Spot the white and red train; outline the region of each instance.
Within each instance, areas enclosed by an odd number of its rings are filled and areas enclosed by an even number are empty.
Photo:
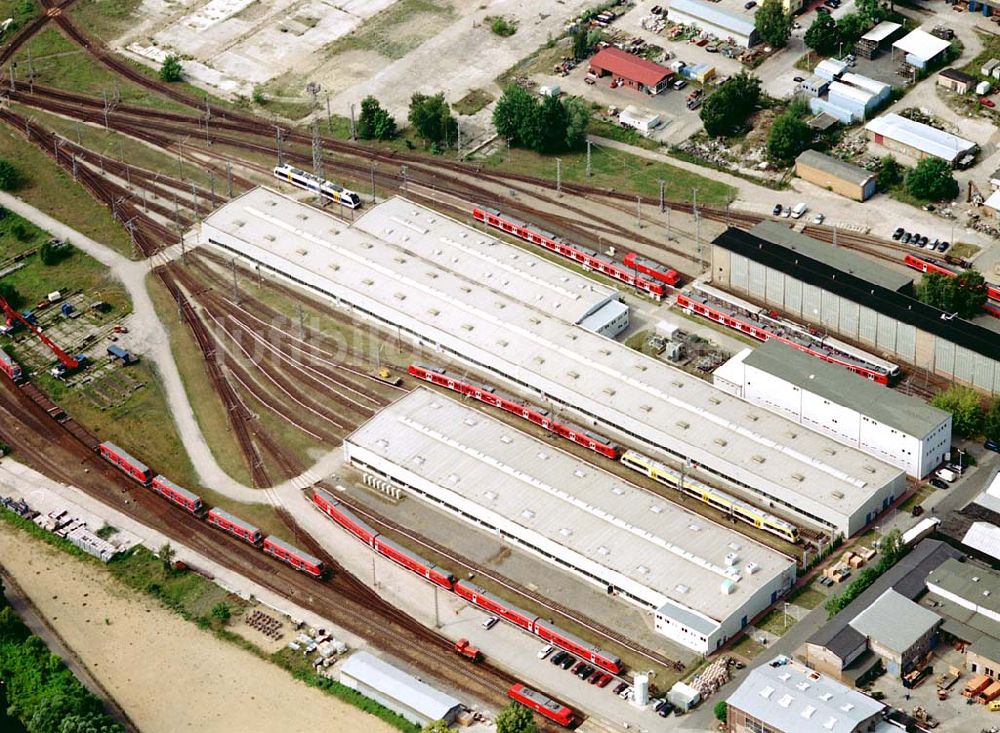
[[[408,372],[414,377],[452,390],[521,417],[553,433],[614,460],[620,456],[620,450],[618,446],[605,437],[552,419],[542,408],[529,405],[502,397],[496,394],[494,388],[489,386],[477,386],[452,377],[443,369],[418,365],[409,365]]]
[[[23,375],[21,368],[13,358],[2,349],[0,349],[0,370],[9,377],[12,381],[16,382],[20,381]]]
[[[553,700],[530,688],[520,683],[516,683],[508,691],[508,697],[524,705],[532,710],[564,727],[570,727],[574,722],[576,717],[574,711],[566,705]]]
[[[322,576],[325,569],[322,561],[274,536],[264,536],[261,530],[225,511],[217,508],[212,508],[205,512],[205,505],[198,495],[178,485],[161,475],[154,476],[150,468],[111,442],[103,442],[98,447],[100,455],[132,479],[196,516],[205,518],[208,523],[256,547],[296,569],[318,578]]]
[[[613,258],[590,248],[569,242],[532,224],[521,221],[492,208],[477,207],[471,212],[474,218],[502,231],[539,246],[582,265],[584,269],[601,273],[644,292],[660,301],[667,292],[666,286],[676,287],[681,280],[677,271],[633,253],[626,255],[624,264],[615,262]]]
[[[813,333],[794,323],[781,318],[775,314],[707,285],[696,285],[692,291],[678,294],[677,305],[690,314],[695,314],[745,334],[760,341],[776,340],[824,361],[838,365],[880,384],[887,385],[900,374],[899,366],[828,336]]]
[[[904,264],[923,273],[937,274],[949,277],[957,276],[958,272],[933,260],[922,258],[912,254],[906,254],[903,259]],[[986,283],[988,301],[994,301],[994,304],[986,303],[983,309],[995,317],[1000,317],[996,303],[1000,303],[1000,286]]]
[[[315,488],[311,499],[318,510],[377,552],[437,585],[456,594],[470,603],[502,618],[517,626],[614,674],[620,673],[622,667],[620,659],[555,626],[532,612],[526,611],[465,581],[457,580],[454,575],[414,553],[385,538],[341,502],[322,489]]]

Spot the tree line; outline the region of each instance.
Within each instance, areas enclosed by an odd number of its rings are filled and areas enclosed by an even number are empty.
[[[903,544],[901,534],[898,529],[893,529],[881,538],[879,550],[880,558],[877,563],[861,570],[856,579],[848,585],[842,593],[831,597],[825,602],[824,606],[830,619],[849,605],[866,590],[884,573],[894,565],[908,552],[908,548]]]
[[[943,392],[936,394],[931,401],[932,405],[951,414],[953,419],[952,428],[954,434],[964,437],[984,436],[989,439],[1000,440],[1000,397],[986,400],[974,389],[957,385],[953,385]]]

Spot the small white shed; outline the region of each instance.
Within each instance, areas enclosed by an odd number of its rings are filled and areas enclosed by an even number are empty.
[[[631,105],[629,105],[620,113],[618,117],[620,124],[631,127],[646,135],[660,125],[661,119],[657,113]]]

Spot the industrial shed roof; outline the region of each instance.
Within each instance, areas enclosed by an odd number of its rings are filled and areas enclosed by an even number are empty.
[[[671,70],[653,62],[611,46],[600,49],[589,61],[590,66],[605,70],[615,75],[649,86],[654,86],[667,77],[674,75]]]
[[[655,609],[668,599],[706,619],[722,620],[743,606],[757,590],[783,573],[794,572],[794,560],[646,490],[618,478],[513,427],[423,387],[396,401],[345,439],[350,456],[357,446],[432,484],[453,508],[480,518],[492,527],[501,527],[528,544],[632,594]],[[736,580],[733,592],[727,595],[720,588]],[[589,569],[587,562],[595,563],[601,570]]]
[[[893,43],[893,47],[913,56],[925,63],[931,60],[944,51],[950,46],[950,41],[939,38],[919,28]]]
[[[311,288],[354,305],[441,348],[508,379],[516,381],[662,449],[680,452],[700,464],[701,469],[730,476],[798,509],[822,515],[837,526],[867,505],[872,495],[903,479],[898,469],[762,409],[753,407],[682,371],[555,316],[554,296],[538,287],[503,287],[497,274],[487,277],[482,263],[471,273],[443,255],[423,256],[410,227],[397,221],[399,208],[373,207],[352,228],[312,207],[261,188],[245,194],[209,216],[203,225],[205,237],[253,258]],[[457,229],[449,238],[472,242],[479,232],[452,222]],[[511,245],[497,244],[496,252],[528,259],[540,260]],[[585,278],[558,267],[565,274],[567,287]],[[575,303],[563,312],[577,314],[580,307]],[[384,234],[389,229],[395,229],[395,241]],[[360,229],[381,233],[378,239]],[[421,208],[407,201],[414,212]],[[464,240],[458,230],[468,230]]]
[[[931,155],[952,162],[962,154],[975,148],[976,143],[928,125],[911,120],[894,113],[889,113],[880,117],[875,118],[868,122],[865,129],[873,134],[880,135]]]
[[[816,240],[796,231],[784,223],[764,219],[750,230],[751,234],[796,254],[800,254],[871,283],[896,291],[912,286],[912,277],[906,273],[893,270],[844,248]]]
[[[668,16],[675,11],[696,18],[702,19],[708,24],[725,29],[739,36],[749,37],[755,33],[755,27],[753,16],[743,17],[727,11],[699,0],[671,0],[668,10]]]
[[[727,701],[730,705],[765,723],[770,728],[781,731],[825,731],[829,733],[853,733],[861,723],[876,715],[885,708],[884,704],[825,675],[818,673],[787,657],[780,656],[769,662],[754,668]]]
[[[990,612],[995,615],[1000,614],[1000,573],[973,562],[961,562],[957,559],[948,559],[927,576],[927,586],[933,593],[938,588]]]
[[[365,651],[355,651],[343,664],[341,673],[397,701],[406,707],[417,712],[431,721],[445,719],[453,709],[461,705],[459,700],[423,682]]]
[[[744,363],[781,378],[800,388],[821,396],[836,404],[843,405],[907,434],[923,437],[949,418],[949,414],[917,398],[909,396],[874,383],[839,366],[825,362],[775,340],[769,340],[755,349],[744,359]]]
[[[971,524],[961,541],[965,545],[996,560],[1000,560],[1000,527],[993,523],[978,521]]]
[[[767,246],[775,242],[757,234],[729,228],[713,241],[715,245],[777,270],[808,284],[827,290],[872,309],[885,316],[913,326],[991,359],[1000,361],[1000,340],[993,331],[957,318],[945,319],[947,314],[902,293],[898,293],[870,280],[812,256],[781,247]],[[834,248],[816,241],[816,246]],[[873,269],[878,266],[872,263],[867,266]]]
[[[839,96],[847,99],[858,104],[865,105],[869,104],[876,95],[872,91],[845,83],[842,81],[834,81],[830,83],[828,92],[831,103],[836,102],[835,98]]]
[[[845,72],[839,81],[867,91],[875,95],[880,95],[886,93],[891,89],[891,85],[885,83],[869,77],[851,72]]]
[[[939,76],[961,82],[970,85],[975,85],[978,80],[976,77],[957,69],[949,68],[939,72]]]
[[[863,186],[874,177],[873,173],[862,168],[842,160],[825,154],[815,150],[809,149],[800,154],[796,159],[796,164],[800,163],[822,171],[838,178],[852,183],[856,185]]]
[[[889,588],[869,606],[858,614],[849,624],[853,628],[884,647],[896,652],[904,653],[916,644],[921,637],[940,623],[940,617],[932,611],[921,606],[908,598]]]
[[[889,21],[882,21],[869,31],[862,36],[861,40],[873,42],[881,42],[901,28],[901,24]]]

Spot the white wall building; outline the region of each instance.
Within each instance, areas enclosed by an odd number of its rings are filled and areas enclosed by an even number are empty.
[[[759,34],[755,27],[753,16],[743,16],[726,10],[718,6],[698,0],[671,0],[668,10],[668,18],[676,23],[694,26],[723,40],[730,39],[737,44],[749,48],[759,43]]]
[[[952,430],[952,415],[924,402],[871,382],[840,366],[829,364],[772,339],[754,350],[746,349],[717,369],[713,379],[715,386],[750,402],[782,415],[900,468],[912,477],[923,478],[940,465],[950,449]]]
[[[419,726],[424,726],[439,719],[451,724],[462,707],[460,701],[365,651],[356,651],[342,665],[340,676],[341,683],[378,702]]]
[[[654,613],[656,630],[697,653],[711,653],[775,601],[795,580],[794,560],[651,492],[625,481],[464,404],[421,387],[386,408],[344,440],[345,459],[367,472],[387,477],[413,494],[495,536],[499,535],[538,556]]]
[[[370,318],[448,359],[455,357],[555,409],[568,409],[574,417],[618,440],[629,440],[660,460],[686,461],[697,477],[811,524],[849,536],[860,529],[905,489],[904,473],[851,449],[827,450],[832,440],[740,401],[687,374],[577,324],[587,314],[622,305],[592,281],[410,202],[395,200],[369,210],[352,225],[271,191],[257,188],[214,212],[202,225],[202,238],[299,284],[359,316]]]

